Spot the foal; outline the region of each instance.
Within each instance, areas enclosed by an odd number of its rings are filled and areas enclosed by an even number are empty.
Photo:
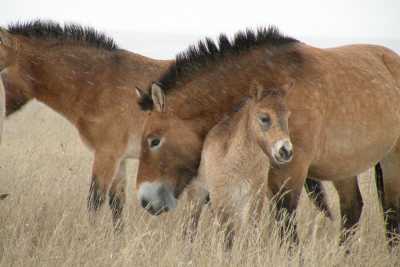
[[[16,55],[14,61],[10,64],[10,59],[3,66],[7,66],[1,75],[6,90],[7,116],[17,110],[29,100],[34,98],[46,104],[71,122],[77,129],[82,140],[94,152],[94,159],[91,184],[87,202],[90,213],[94,214],[104,202],[109,190],[109,204],[112,210],[114,225],[118,224],[125,201],[125,161],[129,158],[137,158],[142,129],[146,113],[140,111],[136,104],[138,98],[134,90],[135,86],[144,87],[167,68],[170,62],[147,58],[118,48],[112,39],[91,28],[70,24],[63,26],[53,22],[34,21],[29,23],[12,25],[5,29],[0,28],[0,66],[2,57],[11,51]]]
[[[288,82],[285,85],[266,89],[257,82],[253,82],[250,88],[250,99],[246,99],[238,111],[231,116],[227,116],[218,123],[207,135],[203,147],[198,179],[196,185],[206,190],[201,191],[197,189],[197,193],[201,195],[201,203],[205,203],[209,196],[211,205],[216,214],[220,224],[227,224],[228,228],[226,235],[226,240],[229,245],[233,240],[233,236],[238,227],[238,223],[233,223],[232,220],[241,224],[246,223],[248,216],[254,217],[257,223],[266,198],[271,198],[272,196],[268,189],[267,183],[270,166],[270,158],[273,154],[283,164],[290,162],[293,156],[293,150],[289,135],[288,124],[289,113],[284,101],[284,97],[293,84]],[[330,219],[332,217],[328,208],[324,209],[317,205]]]

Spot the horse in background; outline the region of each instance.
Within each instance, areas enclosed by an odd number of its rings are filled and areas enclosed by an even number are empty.
[[[33,22],[11,24],[6,28],[0,28],[0,60],[4,59],[6,54],[13,53],[14,57],[8,57],[1,75],[5,87],[6,111],[7,116],[15,112],[32,99],[42,102],[60,114],[76,127],[83,142],[94,154],[92,175],[87,203],[90,214],[94,215],[106,199],[107,191],[109,195],[109,205],[112,211],[114,225],[118,226],[125,201],[126,174],[125,167],[127,158],[138,158],[143,125],[146,115],[135,104],[138,100],[134,86],[144,87],[167,69],[171,61],[151,59],[119,48],[111,38],[89,27],[85,27],[75,24],[67,24],[63,26],[55,22],[38,20]]]

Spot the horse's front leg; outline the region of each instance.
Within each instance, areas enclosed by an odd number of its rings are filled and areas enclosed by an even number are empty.
[[[112,212],[112,218],[114,227],[117,231],[121,231],[123,229],[122,214],[123,209],[126,201],[126,159],[123,159],[120,163],[118,170],[112,183],[111,187],[109,191],[109,206]]]
[[[118,170],[120,163],[120,157],[116,156],[112,150],[100,150],[95,151],[91,182],[87,201],[87,205],[91,221],[94,222],[94,220],[96,213],[100,208],[103,204],[105,200],[107,192],[111,185],[113,179]]]
[[[279,229],[282,240],[287,236],[295,243],[298,243],[297,228],[296,222],[295,220],[296,210],[305,180],[307,176],[308,166],[305,162],[301,161],[301,157],[295,157],[292,162],[285,165],[273,167],[270,171],[268,179],[268,184],[272,194],[274,202],[276,203],[276,219],[281,227]]]

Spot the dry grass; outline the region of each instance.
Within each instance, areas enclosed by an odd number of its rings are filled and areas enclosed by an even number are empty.
[[[337,219],[333,223],[326,219],[313,208],[307,199],[302,199],[299,214],[299,231],[301,239],[300,246],[289,253],[285,245],[280,247],[276,234],[271,225],[267,214],[261,228],[239,233],[231,253],[224,252],[221,240],[222,236],[211,217],[206,213],[201,222],[198,238],[192,244],[182,239],[182,227],[186,213],[182,200],[177,212],[152,218],[137,206],[133,190],[129,190],[129,202],[125,215],[126,226],[122,235],[113,235],[110,213],[108,208],[103,209],[96,226],[89,225],[85,210],[92,156],[79,141],[77,132],[61,117],[38,103],[34,103],[5,123],[4,143],[0,148],[0,193],[11,193],[7,199],[0,201],[0,266],[266,266],[395,266],[400,264],[400,250],[396,249],[390,253],[386,249],[381,215],[371,177],[369,173],[364,174],[360,180],[366,208],[363,214],[360,228],[353,240],[349,244],[351,254],[346,256],[345,249],[338,247],[339,223]],[[338,210],[338,199],[330,186],[329,189],[330,202],[337,218]],[[136,162],[130,165],[130,178],[135,177]],[[131,180],[128,189],[133,189]]]

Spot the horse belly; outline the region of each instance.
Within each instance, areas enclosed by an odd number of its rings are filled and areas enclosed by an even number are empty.
[[[321,153],[310,169],[314,176],[330,180],[339,179],[357,175],[373,166],[385,156],[393,147],[396,143],[398,139],[400,131],[400,122],[396,114],[388,112],[382,112],[378,115],[379,111],[375,108],[371,108],[362,116],[362,112],[347,116],[343,116],[342,119],[331,120],[324,130],[324,140],[321,145],[320,149]],[[368,116],[368,112],[375,112],[374,116]]]

